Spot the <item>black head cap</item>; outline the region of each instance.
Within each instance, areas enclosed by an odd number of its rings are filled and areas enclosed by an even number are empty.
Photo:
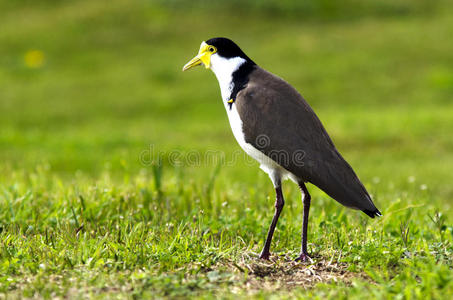
[[[206,41],[207,44],[213,46],[217,48],[217,53],[221,56],[227,58],[241,57],[254,64],[252,60],[232,41],[230,39],[221,37],[216,37],[218,38],[212,38]]]

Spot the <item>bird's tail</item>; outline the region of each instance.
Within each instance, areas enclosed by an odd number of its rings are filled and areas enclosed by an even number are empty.
[[[369,210],[367,209],[361,210],[370,217],[373,218],[376,216],[380,217],[381,216],[382,216],[381,212],[376,208],[375,210]]]

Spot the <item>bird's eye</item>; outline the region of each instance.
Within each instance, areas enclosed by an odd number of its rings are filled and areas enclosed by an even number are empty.
[[[209,47],[209,51],[212,52],[216,51],[215,50],[215,48],[213,47]]]

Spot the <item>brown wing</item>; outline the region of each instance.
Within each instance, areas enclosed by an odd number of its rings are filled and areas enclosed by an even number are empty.
[[[333,198],[345,206],[362,210],[370,216],[380,214],[363,185],[350,166],[338,152],[320,121],[303,97],[287,82],[260,68],[258,68],[250,74],[248,86],[238,93],[235,104],[242,120],[245,140],[304,181],[309,182],[317,186]]]

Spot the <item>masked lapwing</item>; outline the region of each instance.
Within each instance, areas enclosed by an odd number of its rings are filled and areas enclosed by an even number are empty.
[[[351,167],[340,154],[319,119],[304,98],[287,82],[258,66],[232,41],[226,38],[213,38],[203,43],[202,41],[198,54],[183,67],[183,71],[202,64],[213,71],[219,82],[222,100],[225,107],[234,136],[243,150],[260,163],[260,167],[270,176],[276,192],[275,211],[260,258],[269,259],[271,240],[284,203],[281,185],[282,180],[289,178],[298,184],[303,195],[303,216],[301,252],[296,260],[304,261],[309,259],[307,248],[307,227],[311,198],[305,185],[307,182],[315,185],[344,206],[362,211],[371,218],[382,215],[373,203],[369,194]]]

